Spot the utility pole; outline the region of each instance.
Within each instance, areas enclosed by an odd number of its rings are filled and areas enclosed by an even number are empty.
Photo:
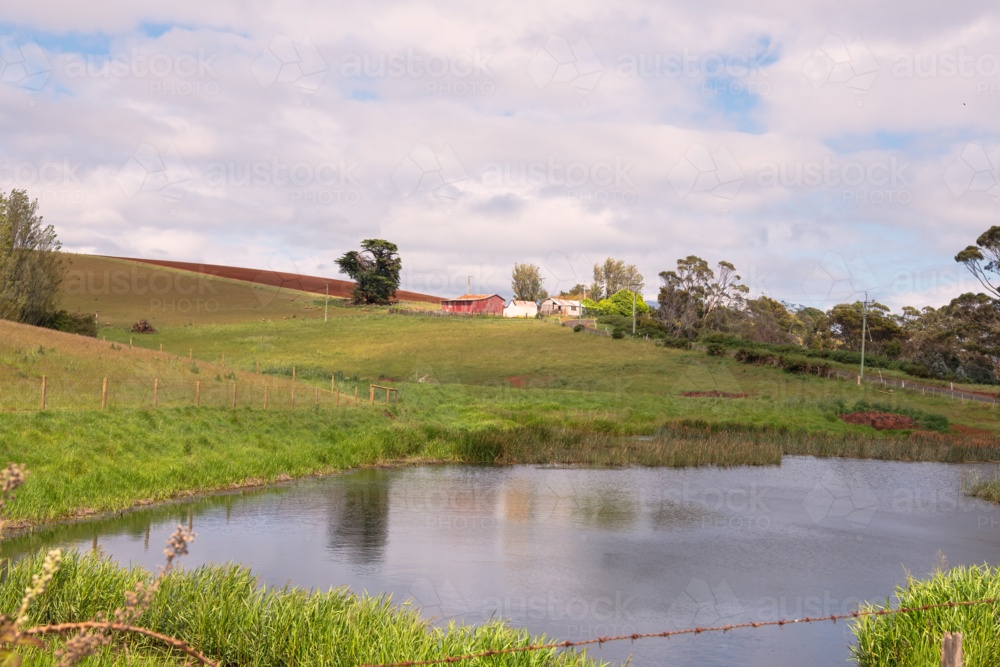
[[[633,290],[633,307],[632,311],[633,325],[633,336],[637,335],[636,334],[636,294]]]
[[[630,281],[628,287],[629,291],[633,291],[633,306],[632,310],[633,328],[633,337],[636,333],[636,293],[632,289],[632,285]]]
[[[469,275],[471,276],[467,276],[467,290],[466,294],[468,295],[471,294],[471,277],[473,276]]]
[[[865,341],[867,305],[868,301],[867,292],[865,292],[865,300],[863,303],[863,322],[861,335],[862,337],[861,356],[860,375],[859,377],[863,379],[864,371]]]
[[[325,281],[326,289],[325,301],[324,314],[324,322],[327,322],[328,305],[329,293],[329,283]]]

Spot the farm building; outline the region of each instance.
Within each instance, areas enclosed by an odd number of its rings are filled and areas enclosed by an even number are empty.
[[[504,308],[503,315],[508,318],[519,317],[535,317],[538,311],[537,304],[532,301],[524,301],[512,300],[510,304]]]
[[[574,317],[579,317],[581,312],[580,302],[571,300],[555,298],[549,298],[541,303],[541,312],[545,315],[550,315]]]
[[[456,298],[441,301],[442,311],[447,313],[478,315],[489,315],[502,316],[505,305],[505,299],[498,295],[477,295],[467,294]]]

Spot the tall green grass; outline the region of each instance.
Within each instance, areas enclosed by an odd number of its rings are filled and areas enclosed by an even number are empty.
[[[936,667],[941,664],[941,641],[944,632],[961,632],[963,636],[964,665],[1000,665],[1000,603],[935,609],[910,613],[863,617],[854,622],[853,629],[857,642],[851,648],[853,656],[861,667]],[[1000,598],[1000,571],[985,565],[981,567],[956,567],[946,571],[940,571],[927,580],[908,579],[906,585],[897,589],[895,603],[888,599],[883,606],[869,605],[861,610],[873,610],[881,608],[916,607],[951,602]]]
[[[409,604],[396,604],[387,596],[358,596],[343,588],[323,592],[290,587],[263,589],[250,569],[234,564],[202,566],[192,570],[178,569],[166,576],[149,610],[136,621],[141,626],[184,641],[221,664],[245,667],[340,666],[428,659],[545,642],[545,637],[531,637],[527,632],[507,627],[499,620],[475,628],[451,624],[444,630],[434,628]],[[107,615],[124,604],[124,595],[139,581],[151,581],[153,574],[138,567],[122,568],[99,552],[80,553],[74,551],[64,554],[62,567],[49,589],[32,608],[29,626],[89,620],[100,611]],[[121,664],[126,642],[136,664],[184,664],[152,640],[135,636],[121,637],[86,664],[97,667]],[[38,573],[45,552],[39,552],[12,565],[0,586],[0,613],[10,614],[16,610],[33,573]],[[578,652],[549,650],[526,652],[493,658],[472,664],[567,667],[599,664]],[[56,661],[33,650],[31,665],[52,665]]]

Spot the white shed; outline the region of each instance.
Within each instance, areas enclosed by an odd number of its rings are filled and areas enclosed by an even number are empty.
[[[545,315],[550,315],[572,317],[579,317],[581,312],[581,307],[579,301],[555,298],[549,298],[541,303],[541,312]]]
[[[532,301],[524,301],[512,300],[511,303],[504,308],[503,313],[504,317],[512,318],[519,317],[527,318],[536,316],[538,309],[537,304]]]

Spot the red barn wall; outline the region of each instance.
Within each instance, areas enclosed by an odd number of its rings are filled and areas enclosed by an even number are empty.
[[[502,316],[505,302],[501,297],[494,296],[487,299],[462,301],[456,300],[442,301],[442,310],[447,312]]]

